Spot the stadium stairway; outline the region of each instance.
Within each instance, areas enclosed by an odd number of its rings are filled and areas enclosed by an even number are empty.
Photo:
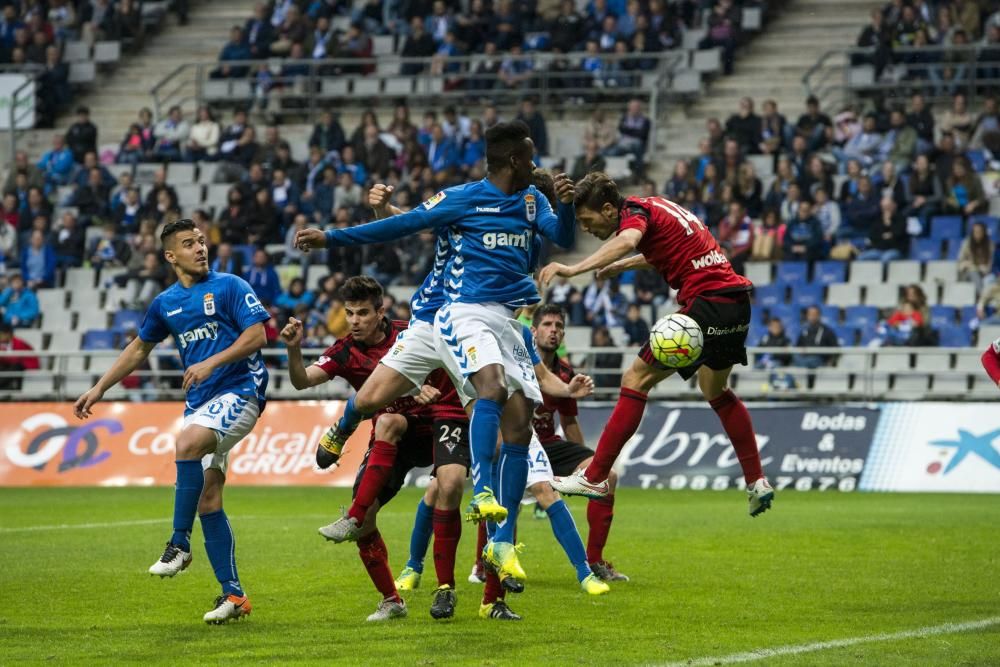
[[[755,100],[755,112],[760,113],[762,102],[768,98],[776,99],[779,111],[793,124],[803,110],[806,95],[801,78],[823,53],[829,50],[853,45],[859,33],[869,20],[869,11],[885,4],[871,0],[791,0],[754,40],[737,54],[735,72],[732,76],[716,78],[708,83],[703,95],[687,108],[678,106],[670,111],[667,120],[658,130],[656,158],[650,174],[659,187],[668,178],[677,159],[695,156],[698,151],[698,141],[706,135],[705,121],[714,116],[724,123],[737,109],[739,98],[749,96]],[[838,110],[823,109],[831,115]]]

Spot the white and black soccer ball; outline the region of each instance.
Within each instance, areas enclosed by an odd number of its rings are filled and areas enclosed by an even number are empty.
[[[661,363],[668,368],[682,368],[693,364],[700,356],[703,346],[703,333],[698,323],[689,316],[679,313],[673,313],[662,318],[651,328],[649,340],[653,356]]]

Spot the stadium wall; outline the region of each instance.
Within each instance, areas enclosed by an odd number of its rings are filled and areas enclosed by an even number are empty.
[[[913,403],[845,404],[819,407],[807,404],[751,404],[766,472],[777,489],[848,491],[1000,492],[1000,403]],[[96,405],[94,417],[84,424],[76,420],[68,403],[14,403],[0,406],[0,486],[89,486],[168,485],[174,484],[173,446],[181,420],[176,403],[118,403]],[[738,463],[713,411],[702,404],[651,403],[639,431],[619,457],[620,484],[641,488],[723,490],[743,487]],[[254,432],[230,453],[230,483],[250,485],[306,485],[349,486],[366,448],[369,429],[364,424],[349,442],[341,466],[322,472],[313,469],[315,443],[343,409],[340,401],[271,401]],[[588,443],[594,446],[613,405],[596,403],[581,406],[579,419]],[[425,485],[428,479],[426,469],[412,472],[408,484]]]

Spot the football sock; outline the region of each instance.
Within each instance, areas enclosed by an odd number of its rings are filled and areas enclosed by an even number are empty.
[[[409,557],[407,566],[419,573],[423,573],[423,564],[433,531],[433,524],[434,510],[421,499],[418,504],[410,540]]]
[[[505,595],[505,591],[501,585],[498,577],[491,572],[487,571],[484,589],[483,604],[490,604],[498,600],[504,599]]]
[[[587,517],[589,528],[587,547],[587,560],[591,563],[603,561],[603,549],[607,541],[613,518],[614,495],[610,494],[604,497],[592,499],[588,502]]]
[[[743,402],[729,389],[721,395],[710,402],[711,407],[715,410],[735,450],[744,475],[746,484],[750,485],[763,476],[760,455],[750,415]]]
[[[601,435],[595,455],[585,472],[585,477],[591,482],[598,483],[607,479],[614,463],[624,446],[636,431],[639,425],[646,405],[647,395],[627,388],[622,388],[619,397],[608,422]]]
[[[343,433],[352,434],[361,422],[370,415],[364,415],[355,408],[355,397],[353,396],[346,401],[344,412],[337,425],[337,429]]]
[[[565,502],[560,499],[546,509],[553,532],[557,540],[564,550],[571,563],[576,570],[578,581],[581,581],[592,573],[587,560],[587,554],[573,518]]]
[[[455,562],[458,543],[461,536],[461,514],[459,510],[443,510],[433,509],[433,530],[434,536],[433,557],[439,586],[444,585],[455,587]]]
[[[482,562],[482,553],[487,542],[487,527],[485,522],[481,522],[478,526],[477,534],[476,555],[475,563],[480,566]]]
[[[244,596],[238,577],[235,560],[235,539],[229,522],[224,510],[220,510],[199,516],[205,541],[205,548],[216,577],[222,586],[223,594]]]
[[[176,460],[176,478],[173,526],[173,534],[169,542],[181,547],[186,551],[191,551],[190,538],[193,525],[204,483],[204,475],[200,458],[193,460]]]
[[[529,467],[528,446],[503,443],[500,450],[499,463],[499,487],[498,500],[508,511],[507,519],[497,525],[497,529],[493,539],[496,541],[513,543],[518,510],[525,491]]]
[[[492,478],[492,468],[503,406],[495,401],[483,398],[478,398],[475,403],[470,423],[470,442],[472,465],[473,494],[478,494],[488,487],[495,492],[494,484],[496,483]]]
[[[384,599],[402,600],[399,596],[389,567],[387,549],[378,530],[360,538],[357,543],[360,557],[373,583]]]
[[[391,475],[397,452],[396,445],[376,439],[368,456],[364,472],[351,506],[347,512],[347,516],[354,518],[360,525],[363,521],[368,510],[378,497]]]

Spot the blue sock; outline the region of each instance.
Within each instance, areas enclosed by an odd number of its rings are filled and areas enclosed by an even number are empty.
[[[187,551],[191,551],[190,538],[193,525],[204,483],[204,475],[200,458],[195,460],[177,460],[173,527],[174,531],[170,541],[174,544],[182,547]]]
[[[410,541],[410,555],[406,565],[419,573],[423,573],[423,564],[433,531],[433,507],[429,506],[421,499],[418,504]]]
[[[570,561],[576,570],[578,581],[582,581],[592,573],[591,569],[587,561],[586,551],[580,535],[568,507],[563,500],[561,498],[546,509],[554,535],[564,550]]]
[[[473,494],[478,494],[488,487],[496,493],[495,481],[492,474],[492,465],[499,431],[501,414],[503,409],[502,405],[489,399],[479,398],[475,403],[470,423],[470,442],[472,465]]]
[[[494,540],[501,542],[513,542],[517,515],[525,490],[529,468],[528,453],[528,446],[503,443],[500,450],[498,479],[499,483],[498,501],[508,510],[508,517],[502,524],[498,524]]]
[[[216,576],[222,587],[224,595],[244,595],[239,580],[235,560],[235,541],[230,524],[224,510],[199,515],[205,540],[205,546],[208,557]]]
[[[353,396],[346,401],[344,412],[337,426],[338,430],[344,433],[353,434],[361,422],[370,415],[364,415],[355,408],[355,397]]]

